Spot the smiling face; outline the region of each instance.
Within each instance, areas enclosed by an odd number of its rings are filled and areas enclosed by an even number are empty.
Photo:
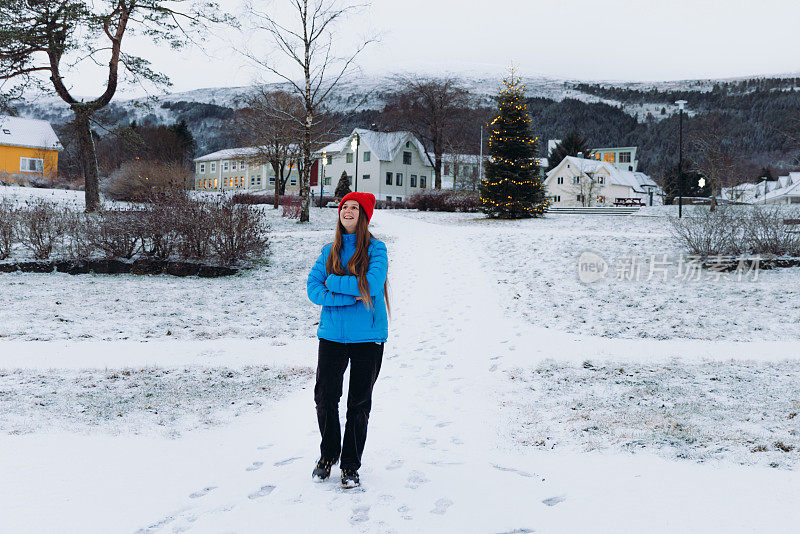
[[[354,200],[347,200],[342,207],[339,214],[340,221],[348,234],[352,233],[355,231],[360,212],[360,207],[358,202]]]

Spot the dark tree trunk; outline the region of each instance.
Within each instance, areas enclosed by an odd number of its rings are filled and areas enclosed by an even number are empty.
[[[75,109],[75,124],[85,185],[85,212],[94,212],[98,210],[100,206],[99,191],[99,180],[95,146],[89,122],[90,114],[84,111],[80,111]]]

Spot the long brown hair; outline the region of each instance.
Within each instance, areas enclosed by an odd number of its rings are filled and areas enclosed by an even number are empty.
[[[369,251],[370,240],[373,236],[368,228],[369,221],[363,208],[359,203],[359,215],[355,229],[356,239],[356,249],[345,270],[340,259],[340,253],[342,249],[342,235],[347,232],[338,217],[333,243],[326,264],[326,269],[329,273],[339,275],[357,275],[359,289],[364,303],[368,309],[372,307],[369,284],[366,275],[369,265]],[[391,318],[391,311],[388,293],[388,270],[384,288],[384,295],[388,313]]]

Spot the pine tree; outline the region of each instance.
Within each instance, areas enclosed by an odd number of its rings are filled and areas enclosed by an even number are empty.
[[[548,156],[548,170],[555,168],[567,156],[576,156],[581,152],[584,158],[588,158],[591,151],[588,144],[588,140],[577,132],[577,130],[572,130],[559,142],[555,146]]]
[[[351,192],[350,185],[350,179],[346,172],[347,171],[343,171],[336,188],[334,193],[335,197],[341,199],[347,194]]]
[[[537,139],[532,136],[530,122],[524,97],[524,86],[512,67],[510,75],[503,80],[504,87],[498,96],[499,114],[492,122],[489,143],[490,160],[486,164],[486,178],[480,183],[481,208],[489,217],[512,219],[542,216],[548,204],[535,156]]]

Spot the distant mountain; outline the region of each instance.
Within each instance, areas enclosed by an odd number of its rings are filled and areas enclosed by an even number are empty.
[[[740,78],[651,82],[623,82],[605,81],[591,82],[533,76],[523,76],[527,96],[559,101],[569,98],[589,103],[605,103],[622,109],[632,116],[638,116],[641,123],[649,111],[659,120],[661,107],[670,102],[635,102],[586,88],[613,88],[631,91],[669,93],[680,91],[711,92],[715,85],[763,78]],[[236,109],[242,106],[247,96],[253,92],[251,86],[206,88],[167,94],[153,99],[145,97],[128,99],[118,98],[110,105],[117,110],[111,115],[124,114],[128,121],[170,123],[177,121],[181,110],[173,108],[169,104],[184,102],[208,104],[223,108]],[[379,110],[384,106],[386,96],[397,89],[396,83],[387,77],[365,76],[357,80],[340,83],[331,93],[328,103],[333,111],[350,112],[366,94],[368,99],[359,109]],[[41,96],[19,107],[22,115],[46,119],[55,124],[62,124],[70,119],[71,111],[59,97]],[[492,98],[500,86],[501,76],[472,74],[461,77],[464,85],[475,97],[475,105],[494,106]],[[277,83],[266,86],[276,90],[289,90],[288,83]]]

